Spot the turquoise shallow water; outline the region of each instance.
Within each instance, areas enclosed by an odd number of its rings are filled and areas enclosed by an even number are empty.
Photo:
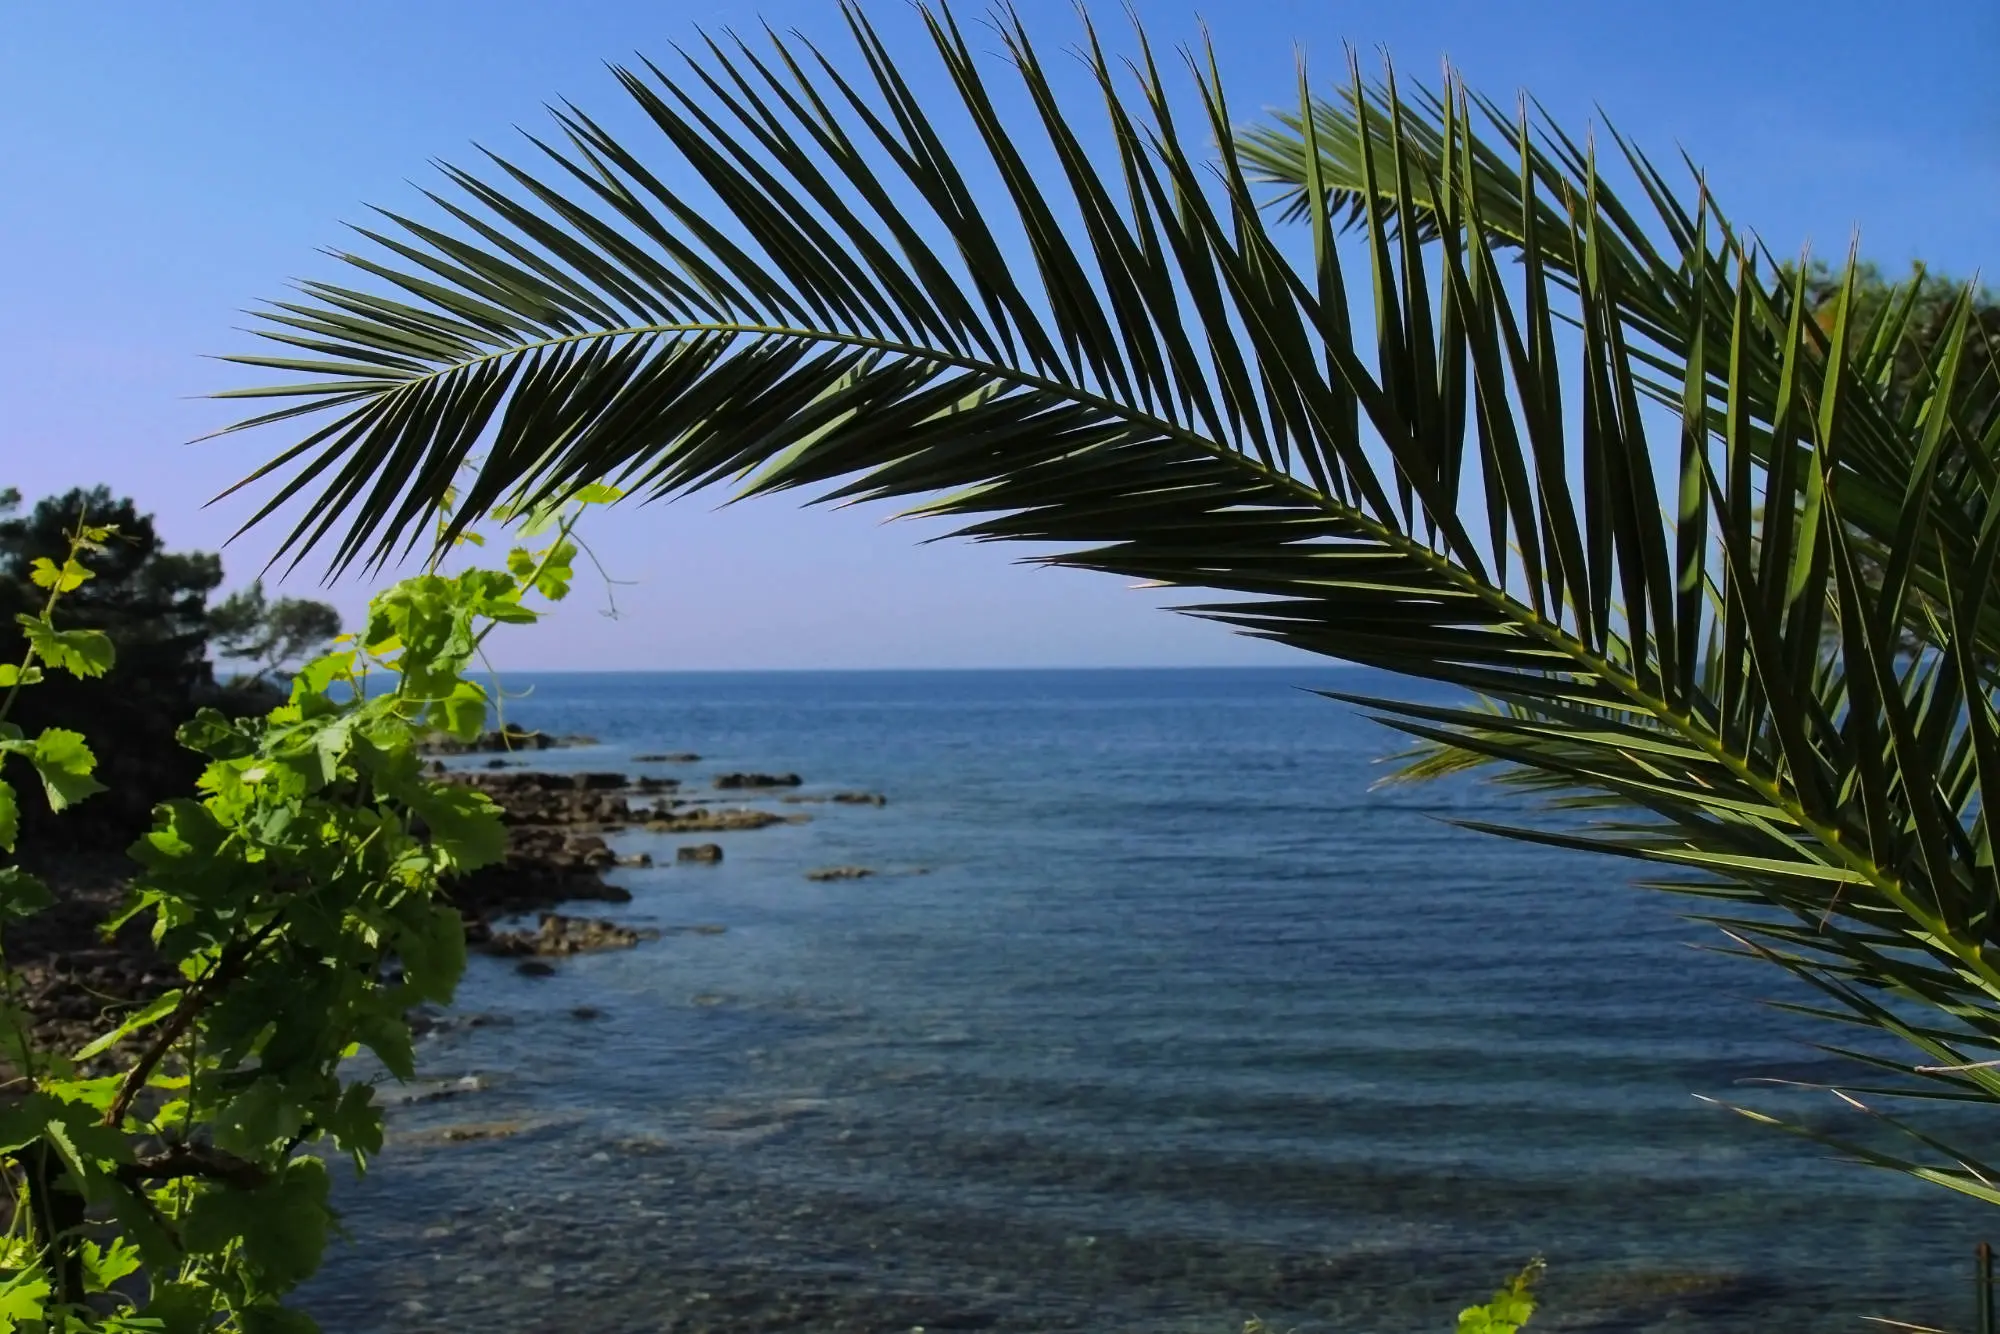
[[[651,926],[725,926],[570,963],[545,981],[475,958],[454,1021],[422,1044],[429,1074],[479,1089],[399,1107],[374,1172],[339,1193],[352,1230],[306,1298],[330,1330],[1234,1330],[1251,1314],[1303,1331],[1448,1329],[1455,1310],[1533,1253],[1549,1258],[1547,1329],[1754,1331],[1863,1328],[1861,1314],[1969,1326],[1969,1258],[1987,1214],[1938,1190],[1824,1160],[1820,1151],[1696,1101],[1695,1095],[1768,1101],[1837,1124],[1825,1095],[1769,1093],[1743,1081],[1852,1076],[1801,1041],[1814,1030],[1756,1003],[1788,988],[1762,968],[1687,948],[1708,938],[1667,900],[1626,888],[1621,865],[1461,832],[1446,817],[1507,815],[1511,798],[1468,784],[1370,791],[1394,736],[1300,687],[1400,689],[1360,671],[1292,670],[550,676],[513,680],[512,721],[604,738],[603,746],[544,754],[547,766],[658,772],[701,786],[727,769],[798,770],[810,796],[854,788],[887,794],[887,806],[799,805],[811,822],[724,836],[720,867],[672,866],[673,838],[634,833],[614,841],[664,865],[616,873],[636,897],[605,914]],[[839,863],[878,868],[871,879],[809,883],[805,871]],[[699,765],[634,765],[631,755],[697,750]],[[446,1140],[447,1129],[496,1124],[516,1132],[503,1139]]]

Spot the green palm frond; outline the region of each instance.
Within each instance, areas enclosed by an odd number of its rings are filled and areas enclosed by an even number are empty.
[[[1536,250],[1535,262],[1571,288],[1583,281],[1563,209],[1587,197],[1609,300],[1635,339],[1641,391],[1689,416],[1704,405],[1713,430],[1726,430],[1726,390],[1748,399],[1745,441],[1760,467],[1771,468],[1773,440],[1767,430],[1785,394],[1782,336],[1806,266],[1772,257],[1754,233],[1734,228],[1702,187],[1692,203],[1679,199],[1668,178],[1634,143],[1606,127],[1644,202],[1630,205],[1599,176],[1593,151],[1544,117],[1530,118],[1526,101],[1512,116],[1491,100],[1470,94],[1458,108],[1422,86],[1400,99],[1387,84],[1321,98],[1238,131],[1238,150],[1255,180],[1281,187],[1274,202],[1283,218],[1305,218],[1309,194],[1320,194],[1330,215],[1358,230],[1372,200],[1391,226],[1436,239],[1448,201],[1431,192],[1451,124],[1466,190],[1476,198],[1496,251]],[[1892,571],[1934,597],[1940,595],[1946,538],[1972,542],[2000,461],[2000,414],[1978,408],[2000,396],[2000,341],[1983,328],[1946,337],[1918,325],[1926,310],[1921,270],[1845,337],[1852,376],[1836,467],[1846,481],[1844,514],[1863,560],[1886,564],[1895,550],[1909,568]],[[1954,465],[1928,477],[1931,533],[1912,544],[1897,532],[1924,418],[1947,355],[1960,355],[1959,395],[1942,425],[1954,434]],[[1365,168],[1366,157],[1384,158],[1399,134],[1404,154],[1423,164],[1406,190]],[[2000,675],[2000,605],[1978,624],[1980,652],[1989,678]],[[1833,333],[1810,309],[1803,327],[1812,357],[1826,359]],[[1921,640],[1928,634],[1921,599],[1910,602],[1905,627]],[[1751,320],[1739,326],[1732,291],[1743,286]],[[1764,263],[1739,275],[1732,259],[1745,251]],[[1803,485],[1811,470],[1793,465],[1784,474]],[[1686,374],[1691,363],[1705,372],[1699,382]]]
[[[1953,416],[1966,304],[1936,344],[1935,391],[1913,409],[1891,400],[1869,369],[1880,331],[1806,320],[1801,269],[1784,285],[1698,189],[1689,203],[1634,154],[1648,213],[1627,213],[1587,152],[1542,124],[1553,150],[1500,151],[1474,131],[1486,109],[1461,89],[1410,99],[1350,77],[1351,152],[1301,77],[1296,223],[1271,212],[1211,64],[1189,59],[1185,106],[1143,39],[1128,70],[1085,33],[1095,112],[1064,103],[1019,22],[999,22],[1004,66],[982,60],[947,10],[919,11],[952,105],[918,97],[874,27],[850,8],[850,59],[793,39],[705,44],[676,67],[616,71],[650,129],[630,144],[572,105],[524,163],[495,156],[432,198],[450,227],[384,214],[347,285],[316,283],[264,313],[268,349],[236,360],[288,378],[234,393],[278,404],[245,424],[311,429],[255,477],[273,511],[308,501],[289,548],[329,547],[336,565],[385,559],[427,538],[452,487],[451,525],[604,481],[652,498],[712,487],[902,501],[977,538],[1055,544],[1055,562],[1209,592],[1188,610],[1309,651],[1458,686],[1498,707],[1365,703],[1419,740],[1498,763],[1573,809],[1554,827],[1504,831],[1667,867],[1670,888],[1784,910],[1739,916],[1738,936],[1822,989],[1830,1008],[1918,1043],[1904,1077],[1993,1101],[2000,1082],[1970,1055],[2000,1043],[1994,913],[2000,890],[1981,793],[2000,773],[2000,729],[1990,691],[2000,510],[1990,504],[1993,446]],[[1350,294],[1366,291],[1373,327],[1356,327]]]

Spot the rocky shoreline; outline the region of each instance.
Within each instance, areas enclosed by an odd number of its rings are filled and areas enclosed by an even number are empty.
[[[611,771],[556,772],[525,768],[500,758],[483,768],[450,768],[434,760],[435,772],[487,794],[499,806],[508,836],[505,859],[452,883],[446,891],[464,918],[469,949],[518,961],[522,972],[542,976],[554,970],[547,961],[600,950],[630,948],[659,934],[556,911],[569,903],[628,903],[631,892],[606,880],[606,871],[653,864],[650,854],[617,855],[606,839],[631,830],[687,835],[748,830],[808,821],[810,815],[720,804],[678,779]],[[38,1042],[74,1051],[103,1031],[106,1013],[141,1005],[177,983],[177,973],[154,952],[144,924],[132,924],[108,940],[100,930],[123,901],[130,863],[114,854],[66,854],[24,864],[50,882],[58,900],[48,911],[9,931],[7,953],[22,982],[17,1000],[31,1017]],[[510,728],[467,743],[433,746],[432,754],[507,754],[589,744],[590,740]],[[732,773],[713,778],[713,791],[752,794],[795,788],[803,781],[795,774]],[[675,861],[696,866],[721,861],[721,846],[702,842],[677,848]],[[840,792],[824,798],[784,799],[881,805],[877,794]],[[694,762],[695,754],[634,756],[635,762]],[[534,929],[502,929],[497,923],[540,914]],[[674,933],[718,930],[694,925]]]
[[[608,771],[565,773],[509,769],[457,771],[451,777],[487,795],[501,810],[508,833],[508,853],[503,862],[481,869],[450,887],[451,898],[466,919],[468,944],[476,950],[505,957],[530,956],[557,957],[636,945],[650,936],[606,921],[566,917],[549,910],[569,901],[627,902],[630,892],[603,879],[612,867],[652,865],[650,853],[618,857],[605,839],[635,828],[657,833],[690,834],[745,830],[805,821],[809,816],[714,805],[704,798],[683,797],[681,780]],[[797,785],[798,777],[730,774],[716,778],[715,787],[724,790]],[[721,847],[711,843],[677,848],[676,862],[700,864],[721,861]],[[541,911],[540,927],[534,931],[495,931],[495,920]]]

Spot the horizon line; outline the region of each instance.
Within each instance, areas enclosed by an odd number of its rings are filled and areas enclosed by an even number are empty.
[[[1284,672],[1305,669],[1364,670],[1364,665],[1332,659],[1304,664],[1150,664],[1010,665],[783,667],[617,667],[611,668],[497,667],[495,673],[586,676],[635,675],[818,674],[968,673],[985,672],[1027,673],[1044,672],[1137,672],[1208,671]]]

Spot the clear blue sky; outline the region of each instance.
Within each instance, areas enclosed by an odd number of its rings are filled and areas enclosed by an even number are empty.
[[[0,94],[10,132],[0,144],[1,480],[31,494],[105,480],[154,509],[175,545],[215,547],[244,515],[241,505],[201,506],[280,442],[183,443],[227,415],[197,395],[241,380],[201,355],[243,349],[240,312],[301,274],[328,271],[315,248],[338,243],[363,202],[406,205],[434,156],[466,161],[471,140],[502,145],[557,95],[600,109],[620,103],[602,63],[642,51],[663,59],[700,24],[795,26],[838,45],[842,32],[833,0],[708,0],[697,6],[617,0],[446,0],[146,5],[14,5],[0,34]],[[1959,273],[1990,265],[2000,226],[2000,5],[1991,0],[1682,0],[1674,5],[1590,0],[1251,1],[1205,7],[1240,115],[1292,97],[1294,50],[1303,45],[1326,80],[1338,73],[1342,43],[1388,48],[1405,70],[1427,74],[1448,54],[1479,88],[1504,97],[1525,85],[1566,122],[1580,126],[1598,103],[1656,156],[1687,147],[1733,213],[1783,252],[1809,237],[1835,251],[1858,225],[1868,254],[1893,265],[1917,256]],[[1284,661],[1282,653],[1152,609],[1153,601],[1101,577],[1016,567],[1006,548],[916,544],[925,532],[858,513],[808,512],[770,501],[718,513],[706,500],[615,515],[596,529],[627,615],[614,623],[581,608],[507,648],[513,666],[622,668],[1120,664]],[[1140,0],[1136,7],[1158,43],[1194,39],[1202,9],[1186,0]],[[1027,21],[1053,47],[1078,31],[1069,0],[1022,0]],[[268,541],[253,535],[227,552],[233,578],[254,574]],[[870,9],[899,38],[912,33],[904,0],[875,0]],[[919,88],[940,82],[920,58],[908,67]],[[1122,23],[1117,4],[1093,6],[1105,26]],[[335,599],[353,609],[362,590],[338,588]]]

